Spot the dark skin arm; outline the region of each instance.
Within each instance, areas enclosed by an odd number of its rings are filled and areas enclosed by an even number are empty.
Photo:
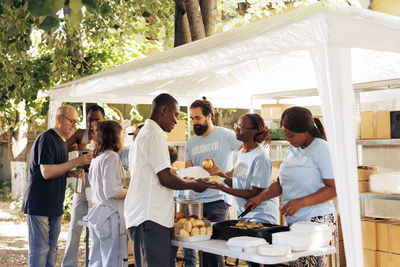
[[[246,203],[245,208],[251,207],[251,210],[253,210],[262,202],[276,197],[282,194],[282,189],[280,184],[279,179],[277,181],[273,183],[266,189],[256,196],[252,198]]]
[[[251,185],[250,189],[236,189],[232,188],[232,179],[225,179],[225,183],[230,187],[227,187],[222,184],[215,183],[210,184],[210,188],[218,189],[222,191],[232,195],[238,197],[249,199],[256,196],[262,192],[263,190],[264,189],[252,186]],[[227,180],[230,181],[230,184],[227,184]]]
[[[69,137],[66,141],[68,148],[69,153],[71,151],[77,150],[77,146],[81,144],[81,141],[83,137],[84,130],[82,129],[77,129],[74,134]]]
[[[303,207],[305,207],[323,203],[330,200],[336,196],[336,192],[334,179],[323,179],[325,186],[318,191],[312,194],[305,196],[301,198],[291,200],[284,205],[281,210],[282,214],[286,216],[291,216],[295,214],[299,210]]]
[[[170,189],[177,190],[182,190],[191,189],[197,192],[202,192],[208,188],[208,183],[207,183],[201,179],[189,180],[185,180],[172,173],[170,168],[167,168],[157,173],[157,175],[161,184],[166,187]]]

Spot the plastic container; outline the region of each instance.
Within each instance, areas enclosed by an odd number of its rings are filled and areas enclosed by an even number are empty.
[[[271,245],[267,244],[269,245],[265,245],[258,247],[258,254],[265,256],[285,256],[291,253],[291,249],[290,246],[284,245]]]
[[[240,236],[238,237],[234,237],[229,239],[226,244],[229,248],[230,249],[247,253],[253,253],[257,252],[258,247],[267,244],[266,240],[262,238],[253,237],[247,236]]]

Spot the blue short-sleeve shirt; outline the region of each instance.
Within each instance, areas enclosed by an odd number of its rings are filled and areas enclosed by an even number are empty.
[[[268,152],[260,146],[249,152],[244,154],[242,148],[238,153],[234,170],[232,184],[234,189],[250,189],[251,186],[266,189],[271,185],[272,181],[271,176],[272,165],[268,156]],[[279,217],[278,202],[277,198],[262,202],[251,212],[244,216],[244,219],[257,222],[275,224],[279,224]],[[244,207],[248,199],[239,197],[235,197],[235,202],[236,200],[238,214],[242,213],[245,209]]]
[[[221,127],[215,126],[214,130],[207,136],[200,136],[194,135],[187,141],[186,148],[186,161],[191,161],[194,166],[201,166],[205,158],[212,158],[214,161],[224,173],[231,170],[233,167],[233,152],[239,148],[242,144],[242,142],[237,140],[234,131]],[[201,193],[197,193],[190,189],[189,198],[199,200],[206,203],[222,200],[231,205],[232,203],[232,197],[219,190],[213,189],[208,189]]]
[[[290,146],[280,167],[279,174],[279,179],[282,190],[282,205],[285,205],[288,201],[306,196],[315,193],[325,186],[323,180],[324,179],[334,179],[328,146],[328,143],[324,140],[320,138],[314,138],[311,144],[305,148]],[[288,224],[307,220],[313,217],[324,215],[335,212],[332,202],[328,201],[323,203],[301,208],[297,213],[292,216],[287,216],[286,220]]]

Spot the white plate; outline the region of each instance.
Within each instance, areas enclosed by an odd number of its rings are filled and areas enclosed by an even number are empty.
[[[209,177],[210,175],[206,170],[198,166],[194,166],[190,167],[183,169],[177,171],[178,176],[182,177],[187,177],[200,178]]]
[[[259,247],[258,248],[258,254],[265,256],[285,256],[291,253],[291,251],[290,246],[278,245],[264,245]]]
[[[209,240],[211,238],[211,234],[207,234],[209,235],[200,235],[188,237],[175,236],[175,239],[179,241],[188,242],[196,242],[200,241]]]

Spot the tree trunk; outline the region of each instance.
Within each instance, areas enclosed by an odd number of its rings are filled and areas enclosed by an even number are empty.
[[[191,42],[191,39],[189,23],[187,15],[186,6],[185,8],[184,0],[175,0],[175,36],[174,47],[176,47]]]
[[[195,41],[200,39],[205,38],[205,31],[202,17],[198,0],[188,0],[189,3],[186,8],[189,22],[192,41]]]
[[[217,5],[217,0],[200,0],[200,5],[201,9],[202,17],[204,24],[205,32],[206,36],[210,36],[215,34],[216,24],[218,14]]]

